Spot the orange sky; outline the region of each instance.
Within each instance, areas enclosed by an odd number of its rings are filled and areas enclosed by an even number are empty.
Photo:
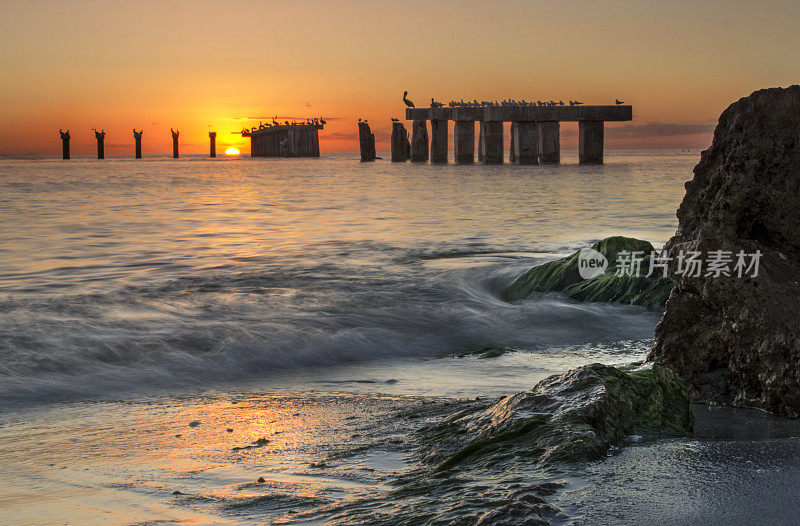
[[[94,152],[92,127],[107,129],[107,154],[129,154],[133,151],[131,128],[144,128],[144,154],[170,152],[170,127],[180,128],[182,153],[205,153],[210,129],[218,131],[218,150],[231,146],[249,148],[234,132],[265,117],[325,116],[329,123],[321,134],[321,151],[355,151],[356,118],[367,117],[383,150],[392,116],[403,117],[402,90],[421,106],[432,97],[439,99],[576,99],[601,104],[620,98],[634,106],[634,122],[607,132],[608,148],[706,147],[718,114],[732,101],[758,88],[797,83],[800,66],[800,1],[623,1],[389,2],[219,1],[2,1],[0,28],[0,155],[56,155],[60,152],[58,128],[71,129],[75,156]],[[575,124],[562,125],[563,148],[575,147]]]

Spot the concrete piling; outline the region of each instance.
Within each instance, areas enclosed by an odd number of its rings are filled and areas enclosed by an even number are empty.
[[[544,121],[539,123],[539,155],[541,163],[545,164],[560,163],[560,123],[557,121]]]
[[[178,140],[179,136],[179,132],[180,131],[171,129],[172,138],[173,152],[173,158],[179,158]]]
[[[484,139],[483,143],[484,147],[483,160],[483,164],[503,164],[504,160],[503,135],[503,125],[502,121],[484,121]]]
[[[604,122],[595,120],[587,121],[579,121],[579,164],[603,164],[604,137]]]
[[[322,129],[326,121],[319,119],[314,119],[301,123],[261,125],[257,128],[241,130],[242,137],[249,137],[251,141],[251,157],[320,157],[318,130]]]
[[[135,159],[141,159],[142,157],[141,141],[142,139],[143,130],[137,132],[134,127],[133,133],[135,144]]]
[[[427,162],[429,156],[428,143],[427,120],[421,119],[419,120],[414,120],[412,126],[411,152],[410,157],[411,162]]]
[[[215,142],[216,136],[216,132],[211,131],[213,132],[209,132],[210,150],[210,158],[215,158],[216,156],[216,146]]]
[[[62,142],[62,159],[66,160],[70,160],[70,133],[68,129],[66,132],[59,130],[60,135]]]
[[[374,161],[376,157],[375,146],[375,140],[374,135],[371,131],[367,122],[358,122],[359,136],[359,141],[361,157],[361,162],[369,162]]]
[[[99,133],[95,128],[95,136],[97,144],[97,159],[104,159],[104,140],[106,133],[103,129]]]
[[[481,120],[479,123],[478,153],[478,161],[483,163],[485,152],[485,123]]]
[[[475,125],[473,120],[467,121],[455,121],[454,126],[454,156],[456,164],[472,164],[475,160]]]
[[[431,122],[430,160],[432,164],[446,164],[448,161],[448,121],[445,119],[433,119]]]
[[[514,155],[512,162],[521,165],[534,165],[539,164],[539,129],[536,122],[526,121],[522,121],[512,123],[513,134],[512,132],[513,150]]]
[[[391,147],[391,162],[406,162],[409,158],[409,143],[407,131],[403,123],[399,122],[392,122]]]
[[[509,163],[516,164],[516,149],[517,145],[516,140],[517,128],[517,124],[513,121],[510,126],[510,136],[509,143],[510,141],[509,152]]]

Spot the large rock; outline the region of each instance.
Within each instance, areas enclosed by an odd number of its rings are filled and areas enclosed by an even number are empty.
[[[682,251],[700,251],[706,256],[713,250],[762,254],[757,277],[722,277],[678,275],[675,261],[669,270],[675,285],[667,302],[665,314],[656,329],[656,342],[647,360],[666,364],[685,378],[694,396],[754,406],[793,417],[800,416],[800,207],[800,86],[760,90],[734,103],[722,113],[710,148],[702,154],[691,181],[686,184],[686,194],[678,211],[679,229],[665,247],[674,258]]]
[[[650,267],[650,255],[655,249],[649,242],[632,238],[614,236],[596,242],[591,248],[606,256],[609,265],[603,274],[592,279],[582,279],[578,266],[580,250],[569,256],[534,267],[519,277],[502,291],[502,297],[508,301],[514,301],[527,298],[536,293],[559,292],[577,300],[591,302],[607,302],[633,304],[655,309],[662,309],[672,287],[672,281],[663,277],[663,270],[657,268],[652,276],[646,277]],[[641,275],[617,275],[617,257],[622,252],[638,252],[645,256],[641,264]]]
[[[530,391],[506,397],[489,406],[467,409],[421,431],[426,452],[426,460],[436,465],[439,471],[453,468],[463,463],[473,467],[493,465],[502,460],[523,458],[541,464],[591,460],[603,457],[610,447],[632,434],[687,435],[692,431],[693,419],[684,382],[677,374],[662,366],[616,368],[600,364],[591,364],[543,380]]]

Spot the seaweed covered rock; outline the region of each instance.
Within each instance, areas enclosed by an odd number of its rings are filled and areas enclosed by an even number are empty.
[[[543,264],[530,269],[502,291],[502,297],[508,301],[524,299],[535,293],[560,292],[577,300],[591,302],[608,302],[633,304],[651,308],[662,308],[671,290],[672,282],[664,277],[662,269],[656,269],[652,276],[645,276],[649,272],[651,255],[655,248],[649,242],[627,237],[615,236],[598,241],[591,248],[604,255],[608,261],[608,266],[604,273],[592,279],[582,279],[579,269],[580,250],[568,257]],[[616,275],[618,256],[621,252],[640,253],[643,257],[640,264],[642,271],[640,275]]]
[[[775,88],[758,91],[728,107],[720,117],[710,148],[702,154],[677,215],[680,223],[675,236],[665,245],[671,257],[676,258],[682,253],[699,252],[705,261],[712,252],[761,254],[757,272],[719,276],[681,272],[677,264],[670,265],[670,276],[676,282],[656,332],[656,341],[648,359],[671,367],[686,379],[693,396],[758,407],[792,417],[800,416],[800,213],[800,85],[785,89]]]
[[[531,390],[504,398],[494,404],[478,408],[471,407],[421,431],[423,442],[427,444],[426,460],[436,465],[439,470],[451,468],[463,462],[492,464],[503,459],[522,457],[543,464],[555,461],[577,461],[597,459],[605,455],[610,447],[632,434],[686,435],[691,433],[693,421],[685,385],[681,378],[670,370],[661,366],[617,368],[600,364],[592,364],[544,379]]]

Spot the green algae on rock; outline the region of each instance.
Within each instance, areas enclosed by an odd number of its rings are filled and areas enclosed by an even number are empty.
[[[422,440],[428,447],[424,460],[435,465],[437,470],[445,470],[465,462],[482,462],[488,465],[515,458],[527,458],[542,465],[560,461],[584,461],[602,458],[612,445],[620,443],[631,434],[682,436],[691,434],[693,423],[686,387],[682,379],[668,368],[657,365],[646,367],[635,365],[617,368],[600,364],[591,364],[542,380],[530,391],[503,398],[491,405],[472,406],[420,431]]]
[[[608,266],[603,274],[593,279],[583,279],[578,270],[579,251],[565,258],[549,262],[532,268],[504,289],[501,294],[505,300],[510,301],[525,299],[535,293],[560,292],[574,299],[589,302],[607,302],[633,304],[653,309],[663,308],[672,288],[672,280],[662,277],[661,269],[657,269],[651,277],[644,276],[649,272],[651,255],[655,250],[651,243],[641,240],[619,236],[614,236],[596,242],[591,248],[608,258]],[[617,276],[617,257],[622,252],[640,252],[644,255],[641,264],[642,272],[640,276],[623,275]]]

